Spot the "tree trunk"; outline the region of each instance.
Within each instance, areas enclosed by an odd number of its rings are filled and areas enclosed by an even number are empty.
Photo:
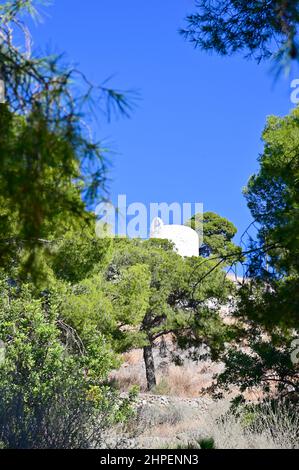
[[[148,345],[143,348],[143,354],[146,372],[147,383],[147,387],[149,391],[153,389],[156,385],[155,367],[154,362],[153,354],[152,345]]]
[[[0,103],[5,103],[5,95],[6,97],[5,90],[5,84],[4,77],[0,68]]]

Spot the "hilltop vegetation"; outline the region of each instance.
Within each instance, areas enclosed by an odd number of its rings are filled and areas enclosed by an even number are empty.
[[[269,117],[263,136],[265,150],[259,159],[259,172],[251,177],[244,192],[253,220],[255,230],[240,247],[233,242],[237,230],[231,222],[215,213],[195,214],[187,223],[197,230],[197,223],[203,223],[204,239],[198,257],[181,258],[168,241],[115,238],[97,238],[95,234],[96,219],[90,208],[95,201],[105,196],[106,157],[99,143],[92,141],[84,123],[91,95],[100,104],[106,99],[107,105],[126,115],[130,106],[122,94],[106,88],[93,89],[83,75],[69,67],[63,67],[58,58],[30,56],[22,44],[15,44],[25,13],[34,15],[34,0],[5,2],[0,8],[0,32],[3,39],[0,45],[1,75],[6,87],[6,103],[0,105],[0,335],[2,353],[0,365],[0,444],[7,448],[85,448],[102,446],[106,431],[121,423],[133,423],[137,389],[134,385],[125,396],[120,394],[110,374],[121,366],[124,353],[138,349],[143,351],[147,391],[159,392],[153,351],[158,340],[169,338],[176,349],[190,353],[194,361],[209,360],[225,364],[207,392],[216,399],[233,389],[235,393],[232,411],[241,423],[238,405],[249,413],[250,429],[256,431],[261,421],[260,406],[247,408],[248,391],[258,387],[263,398],[270,398],[272,423],[283,398],[285,413],[292,416],[298,405],[299,381],[298,339],[299,335],[299,112],[296,108],[288,117]],[[244,267],[244,281],[237,288],[226,275],[238,265]],[[220,309],[230,304],[231,321],[225,321]],[[174,355],[173,360],[179,366],[179,357]]]

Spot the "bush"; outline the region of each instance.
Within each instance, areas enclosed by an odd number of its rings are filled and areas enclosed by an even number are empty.
[[[185,444],[180,444],[175,447],[175,449],[179,450],[183,450],[202,449],[215,449],[215,443],[213,438],[206,438],[199,440],[195,441],[191,441]]]
[[[6,448],[83,448],[100,446],[104,429],[130,414],[129,400],[120,400],[115,392],[103,385],[113,361],[110,351],[103,338],[98,335],[96,344],[83,345],[71,328],[66,336],[73,336],[73,341],[64,342],[67,325],[63,324],[63,334],[54,298],[40,299],[33,298],[28,287],[9,288],[4,280],[0,285],[0,337],[5,345],[5,356],[0,365],[0,440]]]
[[[44,395],[41,389],[37,391],[29,391],[25,385],[14,387],[10,381],[0,387],[0,435],[5,447],[15,449],[40,449],[44,448],[51,449],[59,448],[66,449],[98,447],[102,444],[104,431],[111,423],[111,408],[98,409],[95,404],[86,394],[86,388],[80,377],[76,378],[73,370],[71,381],[59,373],[53,378],[56,384],[48,385],[47,397]],[[113,405],[112,399],[109,406]]]
[[[252,416],[250,425],[248,426],[249,430],[258,434],[264,434],[268,435],[275,445],[280,448],[287,448],[292,449],[299,448],[299,419],[297,406],[286,400],[268,400],[256,406],[249,407],[249,412],[251,409]]]
[[[237,409],[233,408],[228,411],[220,408],[226,408],[227,404],[224,402],[222,407],[220,402],[214,409],[210,409],[208,414],[205,419],[204,427],[201,431],[208,437],[212,436],[216,449],[294,449],[299,447],[298,443],[299,431],[299,420],[297,410],[286,401],[273,402],[267,401],[256,405],[240,405]]]
[[[213,438],[205,438],[200,440],[199,443],[201,449],[215,449],[215,443]]]

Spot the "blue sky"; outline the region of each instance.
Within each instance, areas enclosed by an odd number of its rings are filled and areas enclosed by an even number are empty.
[[[113,202],[118,194],[126,194],[129,202],[203,202],[205,210],[215,211],[233,221],[241,234],[251,219],[241,191],[249,176],[258,169],[257,158],[262,149],[260,137],[268,114],[285,115],[294,106],[290,101],[290,77],[274,81],[269,64],[259,65],[252,61],[246,61],[240,57],[222,58],[195,50],[178,35],[178,29],[184,25],[184,16],[194,10],[193,0],[152,0],[148,2],[137,0],[55,0],[50,8],[42,8],[44,21],[36,26],[33,32],[35,48],[44,50],[49,47],[56,52],[66,52],[68,60],[74,62],[94,82],[99,83],[114,74],[111,84],[114,88],[139,90],[140,100],[130,119],[118,119],[108,125],[103,123],[98,135],[114,150],[110,189]]]

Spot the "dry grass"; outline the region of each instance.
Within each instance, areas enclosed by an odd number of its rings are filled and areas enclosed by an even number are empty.
[[[126,366],[131,366],[138,365],[143,361],[143,357],[142,350],[140,349],[135,349],[123,354],[123,359],[125,367]]]
[[[145,372],[143,367],[143,363],[142,350],[133,350],[123,354],[123,363],[121,367],[117,370],[113,371],[109,378],[116,383],[118,389],[122,392],[126,392],[133,386],[138,385],[141,391],[146,391],[146,385]]]
[[[299,448],[299,417],[289,406],[284,403],[277,404],[274,408],[267,402],[261,405],[259,409],[255,407],[249,408],[245,408],[237,415],[228,410],[228,402],[223,402],[220,406],[212,408],[205,418],[203,429],[204,437],[213,438],[215,443],[215,447],[219,449],[290,449]]]
[[[171,405],[166,406],[152,405],[144,405],[139,407],[134,418],[131,419],[127,426],[127,432],[135,437],[140,435],[147,436],[152,436],[154,432],[156,437],[165,437],[158,431],[160,428],[173,430],[175,428],[185,419],[185,410],[181,407],[175,407]]]
[[[190,359],[185,359],[182,366],[178,366],[171,362],[169,358],[166,360],[160,358],[156,350],[156,355],[155,359],[156,367],[157,385],[153,391],[154,394],[174,396],[185,398],[195,398],[201,395],[203,390],[211,386],[213,382],[213,375],[220,373],[223,369],[223,365],[208,360],[200,362],[195,362]],[[123,355],[123,362],[122,366],[111,374],[111,378],[116,384],[118,389],[122,392],[127,392],[132,386],[137,385],[142,393],[147,392],[147,388],[142,349],[129,351]],[[258,387],[247,390],[244,394],[246,400],[255,402],[264,398],[263,392]],[[231,398],[240,392],[231,390],[230,394],[227,394],[227,398]]]
[[[230,403],[225,399],[224,401],[213,404],[207,412],[201,416],[188,412],[183,406],[176,409],[169,407],[162,412],[153,407],[150,412],[152,418],[141,419],[140,426],[143,430],[143,435],[161,439],[161,444],[167,439],[173,442],[177,442],[177,437],[180,436],[181,445],[187,445],[191,448],[198,448],[200,439],[208,439],[214,442],[215,448],[222,449],[299,449],[299,416],[284,403],[277,405],[273,408],[269,403],[265,403],[259,407],[245,408],[237,415],[229,411]],[[158,413],[155,419],[154,413]]]
[[[201,390],[211,385],[213,381],[213,375],[221,369],[221,365],[206,361],[198,364],[190,360],[185,360],[181,367],[168,362],[166,368],[158,365],[156,373],[157,377],[157,385],[154,391],[155,394],[191,398],[197,397],[201,394]],[[114,372],[111,377],[116,383],[120,391],[126,392],[134,385],[138,385],[141,392],[146,392],[147,388],[146,383],[145,372],[143,362],[142,351],[135,350],[123,355],[124,362],[120,369]]]
[[[146,384],[144,375],[139,368],[134,367],[124,368],[123,366],[118,370],[111,374],[110,379],[116,383],[118,389],[122,392],[127,392],[133,386],[138,385],[141,391],[146,391]]]
[[[139,410],[136,416],[129,422],[125,432],[132,438],[137,439],[136,443],[137,447],[146,448],[171,448],[173,442],[188,442],[200,437],[201,433],[199,429],[200,417],[200,411],[193,408],[184,403],[177,402],[162,406],[158,404],[154,405],[143,405]]]
[[[158,390],[159,388],[159,382],[164,385],[165,394],[173,396],[193,398],[199,396],[202,389],[212,384],[212,380],[213,372],[210,365],[207,363],[200,365],[190,362],[181,366],[170,365],[166,376],[162,376],[158,375]]]
[[[126,432],[132,437],[140,436],[142,445],[153,445],[157,448],[165,447],[169,443],[182,442],[182,445],[193,445],[198,448],[198,436],[202,438],[213,439],[216,448],[223,449],[282,449],[299,448],[299,414],[292,414],[286,404],[280,403],[274,410],[267,402],[258,408],[245,408],[237,415],[229,411],[230,399],[238,393],[233,391],[226,399],[210,404],[208,410],[199,410],[186,404],[185,398],[191,399],[200,396],[201,390],[211,385],[214,375],[222,370],[222,366],[208,361],[197,363],[185,357],[184,364],[180,366],[175,365],[170,359],[160,358],[156,349],[155,356],[157,379],[158,384],[154,392],[159,395],[175,396],[178,400],[175,405],[144,405],[139,409],[136,417],[130,423]],[[113,377],[121,391],[127,391],[134,385],[139,385],[141,392],[146,391],[146,381],[142,354],[142,350],[134,350],[124,355],[124,362],[121,368],[113,373]],[[246,399],[254,403],[260,402],[264,398],[260,388],[255,388],[246,393]]]
[[[207,410],[196,409],[185,402],[181,401],[166,405],[156,404],[145,404],[140,407],[135,417],[131,419],[126,428],[117,433],[118,438],[124,436],[133,439],[135,447],[148,448],[186,448],[195,449],[200,447],[200,443],[203,439],[214,443],[215,448],[220,449],[299,449],[299,415],[286,404],[282,403],[273,407],[268,403],[240,408],[238,414],[234,413],[230,410],[230,402],[226,400],[211,402]]]

